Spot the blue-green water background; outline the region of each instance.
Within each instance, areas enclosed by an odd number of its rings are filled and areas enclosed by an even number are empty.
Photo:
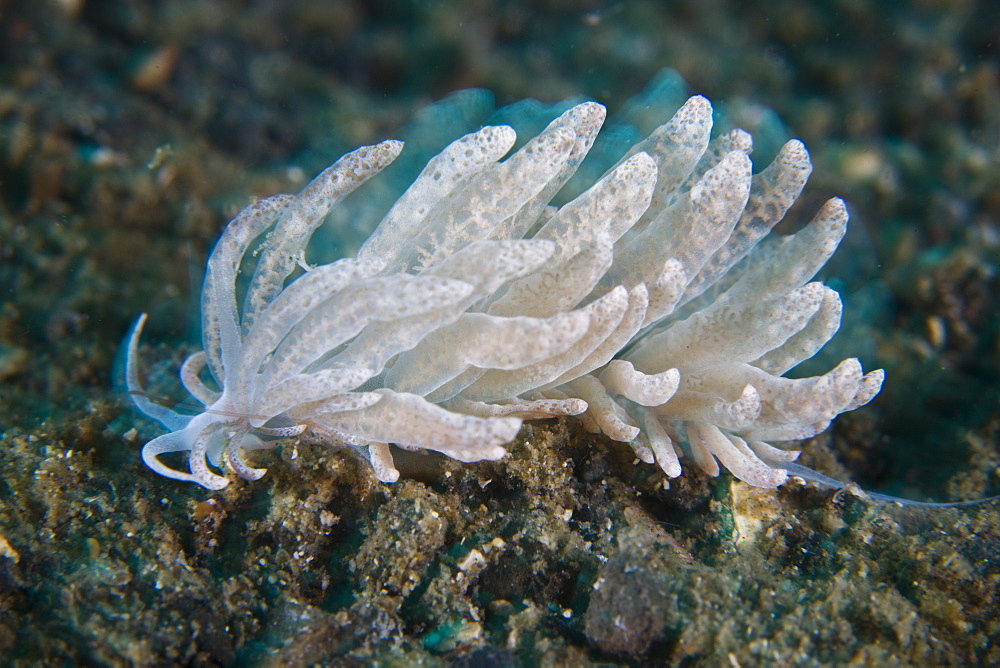
[[[206,641],[201,614],[219,619],[218,606],[180,595],[168,614],[149,574],[162,567],[115,544],[115,532],[149,533],[150,514],[135,499],[174,508],[158,517],[204,582],[225,581],[244,567],[225,549],[227,536],[258,528],[256,550],[289,540],[250,523],[275,512],[271,493],[223,499],[213,546],[197,539],[207,494],[151,475],[137,459],[138,443],[122,437],[135,424],[145,439],[155,432],[113,392],[112,368],[121,337],[137,313],[149,311],[154,385],[169,393],[178,344],[197,344],[196,293],[206,255],[226,221],[253,197],[294,190],[347,149],[407,133],[434,145],[459,134],[460,122],[413,122],[428,104],[464,88],[489,90],[467,95],[465,124],[519,100],[596,99],[616,112],[668,67],[738,123],[802,138],[813,156],[815,175],[784,230],[791,231],[832,195],[848,200],[852,231],[822,276],[845,296],[845,325],[818,366],[857,354],[868,368],[885,367],[889,378],[880,397],[817,448],[815,466],[873,489],[915,498],[969,498],[997,493],[1000,458],[1000,310],[997,305],[1000,246],[1000,6],[990,1],[690,2],[94,2],[66,0],[52,3],[0,2],[0,383],[0,533],[18,558],[0,556],[0,655],[23,661],[126,663],[156,657],[168,663],[258,661],[284,642],[261,602],[285,600],[254,585],[239,590],[255,620],[234,642]],[[343,482],[340,494],[374,500],[353,505],[333,495],[315,507],[358,512],[357,524],[318,539],[323,567],[303,572],[306,579],[346,569],[347,551],[377,530],[377,510],[401,500],[394,491],[363,492]],[[909,591],[922,622],[949,629],[945,658],[984,659],[996,631],[970,610],[966,644],[949,616]],[[375,192],[332,221],[325,239],[329,253],[350,253],[391,200]],[[643,657],[612,651],[580,626],[545,626],[544,619],[532,633],[591,660]],[[689,654],[664,631],[657,656],[674,660],[745,654],[745,643],[717,638],[715,650]],[[423,623],[419,590],[400,636],[406,643],[453,627]],[[581,616],[595,575],[590,566],[575,570],[579,585],[558,604]],[[300,582],[293,599],[335,614],[349,606]],[[728,549],[693,529],[681,537],[709,565]],[[454,521],[427,568],[439,570],[464,539]],[[676,502],[643,490],[656,521],[677,521]],[[853,657],[881,641],[882,621],[854,634]],[[380,644],[354,637],[332,643],[329,657]],[[360,575],[337,579],[346,600],[364,600]],[[962,579],[941,583],[937,598],[963,602]],[[544,653],[533,643],[502,654],[516,662]],[[166,620],[185,620],[177,634],[148,632]],[[440,646],[423,642],[429,660],[455,660]],[[713,523],[718,517],[705,496],[691,506]],[[197,649],[166,653],[186,636]],[[914,647],[904,632],[892,631],[898,647]],[[795,583],[781,562],[771,576]],[[418,169],[417,151],[396,170]],[[819,663],[841,657],[813,647]],[[163,559],[165,537],[149,538]],[[992,571],[974,571],[979,582],[991,582]],[[515,617],[497,613],[501,628]],[[759,140],[755,160],[769,152]]]

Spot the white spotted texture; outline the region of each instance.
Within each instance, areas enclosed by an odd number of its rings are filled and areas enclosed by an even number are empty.
[[[228,471],[250,480],[265,474],[245,461],[247,452],[269,447],[277,437],[302,437],[352,447],[371,462],[376,479],[388,483],[398,479],[391,448],[434,451],[464,462],[500,459],[524,420],[577,415],[585,427],[629,444],[639,460],[658,465],[669,478],[680,475],[682,457],[713,476],[723,467],[753,486],[776,487],[788,477],[781,466],[799,453],[773,445],[818,434],[840,413],[867,403],[881,388],[882,371],[864,374],[857,359],[848,359],[821,377],[789,379],[782,375],[817,352],[838,330],[843,306],[836,291],[812,279],[836,248],[847,226],[844,202],[830,199],[803,230],[782,239],[768,235],[801,193],[812,167],[802,142],[788,141],[771,165],[753,175],[751,136],[739,129],[711,139],[712,106],[697,95],[585,191],[558,208],[551,203],[589,152],[604,120],[605,108],[591,101],[572,107],[506,159],[517,140],[513,128],[491,125],[458,139],[433,158],[353,257],[310,268],[303,259],[311,237],[333,206],[391,163],[404,147],[396,140],[360,148],[335,162],[295,196],[275,196],[250,205],[227,226],[209,261],[202,295],[203,351],[192,356],[179,372],[184,385],[206,410],[191,418],[150,402],[140,387],[137,356],[145,315],[137,319],[128,344],[127,383],[137,406],[169,430],[144,446],[143,459],[155,472],[217,490],[229,483]],[[173,452],[188,453],[187,471],[170,467],[159,456]],[[249,286],[239,295],[236,278],[242,264],[254,264]]]

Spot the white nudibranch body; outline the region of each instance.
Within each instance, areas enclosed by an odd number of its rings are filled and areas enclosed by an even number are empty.
[[[390,447],[436,451],[463,462],[500,459],[524,420],[577,414],[586,428],[630,444],[638,458],[676,478],[682,455],[713,476],[723,467],[751,485],[774,488],[788,477],[781,465],[799,454],[772,444],[814,436],[837,415],[868,402],[882,386],[882,370],[864,374],[857,359],[848,359],[823,376],[788,380],[782,374],[816,353],[838,330],[842,305],[837,291],[811,279],[836,248],[846,229],[847,214],[842,200],[830,199],[808,225],[792,236],[764,239],[802,191],[812,166],[802,142],[788,141],[768,168],[752,175],[749,136],[740,129],[710,140],[712,107],[697,95],[581,195],[559,208],[549,205],[592,146],[606,114],[594,101],[573,106],[506,160],[516,135],[508,126],[489,126],[456,140],[431,160],[353,257],[309,268],[303,258],[311,236],[337,202],[389,165],[404,147],[396,140],[360,148],[339,159],[295,196],[278,195],[250,205],[228,225],[209,259],[202,295],[203,347],[181,367],[181,382],[206,410],[191,418],[150,402],[141,389],[137,367],[138,342],[146,317],[140,315],[129,337],[126,376],[136,406],[170,430],[144,445],[143,460],[162,475],[218,490],[228,484],[225,468],[250,481],[266,472],[248,465],[245,452],[270,447],[275,436],[299,436],[352,446],[369,460],[379,481],[397,480]],[[254,241],[255,270],[239,305],[236,277]],[[159,457],[170,452],[188,452],[188,471],[168,467]],[[206,365],[217,390],[201,379]]]

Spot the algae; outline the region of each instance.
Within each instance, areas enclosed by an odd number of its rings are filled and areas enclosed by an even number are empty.
[[[670,483],[614,444],[585,433],[571,421],[530,424],[501,462],[472,465],[399,457],[407,482],[382,486],[350,454],[289,441],[256,458],[270,469],[265,479],[212,494],[157,477],[144,468],[137,453],[154,428],[115,395],[110,370],[133,313],[152,309],[148,364],[153,392],[180,397],[174,374],[192,317],[189,298],[219,227],[252,197],[292,190],[343,150],[389,136],[429,100],[470,85],[489,88],[501,104],[532,96],[550,103],[582,93],[618,107],[667,64],[677,68],[695,89],[743,108],[768,105],[807,142],[816,160],[815,197],[840,194],[851,203],[853,231],[829,271],[847,278],[842,292],[863,318],[842,328],[890,373],[883,397],[804,448],[804,464],[881,492],[944,500],[987,496],[1000,488],[998,288],[1000,173],[995,151],[1000,105],[995,7],[989,3],[780,3],[772,7],[648,2],[617,5],[544,3],[537,13],[503,3],[390,3],[377,11],[358,4],[196,2],[7,4],[0,11],[0,656],[6,664],[392,665],[787,664],[997,664],[1000,518],[995,506],[934,510],[905,508],[794,483],[769,493],[692,472]],[[344,223],[346,248],[364,231],[361,219]]]

